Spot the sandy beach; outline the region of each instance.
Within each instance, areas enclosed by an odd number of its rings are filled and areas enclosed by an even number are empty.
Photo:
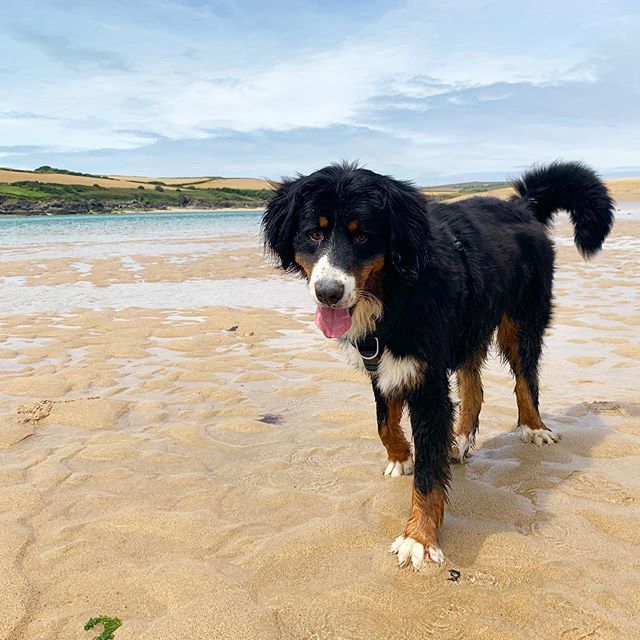
[[[563,436],[560,444],[539,448],[522,442],[514,429],[516,410],[509,371],[493,356],[484,374],[485,394],[477,449],[466,465],[454,466],[449,505],[440,537],[447,563],[417,573],[397,567],[388,545],[401,532],[410,507],[411,477],[384,478],[386,457],[376,432],[374,403],[367,379],[347,366],[337,346],[323,338],[312,322],[313,309],[302,284],[279,276],[264,259],[256,235],[215,238],[167,237],[160,243],[115,243],[97,248],[77,243],[4,248],[0,253],[0,276],[3,280],[0,350],[0,640],[90,638],[81,628],[90,617],[105,614],[123,619],[115,640],[187,639],[395,639],[631,639],[640,637],[640,318],[639,291],[640,219],[622,215],[601,254],[587,264],[577,255],[566,220],[555,226],[558,265],[555,288],[556,311],[541,372],[541,406],[544,422]],[[461,572],[458,581],[450,581],[450,568]]]

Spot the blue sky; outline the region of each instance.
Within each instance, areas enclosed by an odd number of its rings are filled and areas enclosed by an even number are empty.
[[[604,0],[518,2],[501,0],[397,1],[280,0],[274,1],[189,0],[23,1],[3,6],[0,35],[0,165],[27,168],[47,164],[87,172],[158,175],[277,176],[313,170],[337,159],[359,160],[372,169],[427,184],[471,178],[501,179],[532,163],[559,158],[585,160],[608,176],[640,174],[640,1]]]

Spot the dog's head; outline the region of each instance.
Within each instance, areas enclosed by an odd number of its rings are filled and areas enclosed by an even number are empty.
[[[310,295],[319,307],[316,319],[327,337],[342,335],[350,325],[349,314],[364,296],[372,293],[383,269],[393,269],[406,281],[413,282],[417,279],[427,239],[426,200],[412,185],[348,164],[328,166],[307,176],[284,180],[276,189],[267,206],[263,221],[265,245],[276,256],[283,270],[301,273],[307,278]]]

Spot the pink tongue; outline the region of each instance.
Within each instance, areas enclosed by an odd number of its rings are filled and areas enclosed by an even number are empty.
[[[352,322],[351,316],[348,309],[337,309],[318,306],[314,318],[317,325],[327,338],[337,338],[342,336],[348,331],[351,326]]]

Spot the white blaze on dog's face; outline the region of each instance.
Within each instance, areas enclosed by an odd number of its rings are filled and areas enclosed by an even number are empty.
[[[339,309],[348,309],[357,303],[356,280],[354,276],[332,263],[330,252],[321,257],[312,268],[308,283],[309,293],[316,304],[329,306]]]
[[[351,311],[357,300],[357,284],[355,276],[334,263],[332,259],[333,251],[333,245],[329,244],[327,252],[319,257],[313,266],[309,276],[308,289],[311,296],[318,305],[315,316],[316,323],[326,337],[332,338],[341,337],[348,331],[352,324]]]

